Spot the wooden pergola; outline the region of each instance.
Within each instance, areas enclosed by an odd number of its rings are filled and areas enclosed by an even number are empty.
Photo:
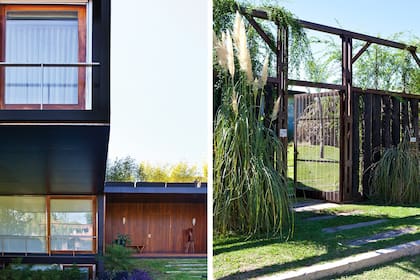
[[[288,27],[274,21],[277,29],[276,41],[274,42],[255,19],[270,20],[269,14],[262,10],[237,7],[238,11],[243,15],[275,55],[277,59],[276,70],[276,77],[268,77],[268,82],[276,86],[276,92],[280,99],[280,107],[277,126],[277,133],[287,150],[287,141],[288,109],[288,85],[334,90],[340,92],[340,155],[339,196],[336,200],[340,202],[354,200],[359,194],[360,167],[359,162],[360,145],[359,134],[359,106],[355,106],[360,97],[371,107],[365,107],[374,113],[381,114],[381,97],[385,114],[384,119],[379,125],[384,130],[383,135],[382,146],[396,145],[400,140],[401,124],[409,123],[408,108],[408,102],[411,107],[411,124],[415,134],[419,139],[418,118],[418,104],[420,95],[374,89],[364,89],[353,86],[353,65],[362,54],[373,44],[404,50],[410,53],[420,68],[420,62],[416,47],[380,38],[302,20],[297,20],[303,28],[339,36],[341,40],[341,47],[342,58],[341,62],[342,74],[341,84],[336,84],[288,79]],[[371,133],[368,129],[372,129],[372,135],[367,135],[373,140],[368,144],[363,143],[364,153],[368,153],[364,157],[364,164],[365,170],[371,163],[372,152],[375,147],[381,146],[380,131],[372,128],[378,123],[368,117],[369,121],[367,125],[366,134]],[[353,43],[355,39],[365,42],[364,46],[353,56]],[[368,174],[363,173],[363,192],[368,192]],[[402,103],[400,115],[399,101],[396,97],[406,100]],[[287,165],[287,153],[284,152],[285,157],[283,162]],[[394,105],[391,111],[390,104]]]

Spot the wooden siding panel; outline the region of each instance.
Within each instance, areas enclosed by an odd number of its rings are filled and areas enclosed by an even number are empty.
[[[192,218],[196,218],[196,224],[194,227],[195,249],[195,253],[205,253],[207,249],[207,208],[205,203],[181,203],[159,202],[107,202],[106,230],[105,235],[106,243],[109,244],[116,238],[118,233],[129,234],[133,244],[145,245],[144,253],[183,253],[185,249],[186,235],[186,230],[192,226]],[[122,224],[122,217],[126,217],[126,224]]]

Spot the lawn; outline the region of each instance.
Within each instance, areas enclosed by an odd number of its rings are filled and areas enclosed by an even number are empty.
[[[350,275],[346,275],[335,279],[337,280],[363,280],[367,279],[374,280],[393,279],[416,280],[420,279],[420,256],[415,256],[413,257],[407,257],[399,260],[384,264],[362,272],[357,272]]]
[[[162,259],[137,259],[137,268],[146,271],[150,274],[153,279],[158,280],[180,280],[207,279],[207,258],[186,259],[164,258]],[[176,273],[167,273],[173,271]]]
[[[397,206],[379,206],[350,204],[335,208],[321,213],[349,212],[359,210],[364,212],[351,216],[340,216],[329,220],[313,221],[305,221],[304,219],[314,215],[314,213],[295,213],[295,235],[287,242],[283,242],[281,238],[264,238],[248,240],[243,236],[215,237],[214,246],[214,271],[216,279],[241,279],[261,276],[337,259],[358,253],[369,251],[420,239],[420,204],[409,207]],[[383,231],[401,228],[405,226],[411,226],[417,228],[416,232],[390,239],[357,247],[345,246],[346,241],[375,234]],[[387,218],[387,222],[373,226],[334,233],[322,233],[322,228],[368,221],[380,218]]]

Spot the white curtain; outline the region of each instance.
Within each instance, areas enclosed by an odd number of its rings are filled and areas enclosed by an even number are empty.
[[[20,18],[8,18],[6,22],[6,62],[13,63],[74,63],[78,62],[78,24],[77,17],[56,19],[46,18],[28,19]],[[5,104],[78,104],[78,68],[74,67],[69,68],[57,67],[52,68],[48,67],[42,69],[37,67],[6,67],[6,71]]]

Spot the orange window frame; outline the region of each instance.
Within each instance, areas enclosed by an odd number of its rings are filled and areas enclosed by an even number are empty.
[[[48,11],[66,11],[77,12],[78,18],[78,40],[79,44],[78,49],[78,62],[86,62],[86,6],[78,5],[19,5],[11,4],[9,5],[5,4],[0,6],[0,44],[1,48],[0,53],[0,61],[5,61],[5,45],[7,12],[14,11],[41,11],[39,12]],[[85,107],[85,95],[86,71],[85,67],[78,67],[78,104],[43,104],[43,109],[72,110],[83,110]],[[9,109],[13,110],[30,109],[40,109],[40,104],[5,104],[5,74],[4,67],[0,67],[0,109]]]
[[[47,248],[48,254],[67,254],[71,253],[76,254],[95,254],[97,250],[97,231],[96,210],[97,204],[95,196],[47,196],[46,201],[47,223]],[[93,235],[92,250],[85,251],[81,250],[80,251],[68,250],[51,250],[51,203],[50,205],[51,200],[60,200],[58,199],[67,200],[92,200],[92,219]]]

